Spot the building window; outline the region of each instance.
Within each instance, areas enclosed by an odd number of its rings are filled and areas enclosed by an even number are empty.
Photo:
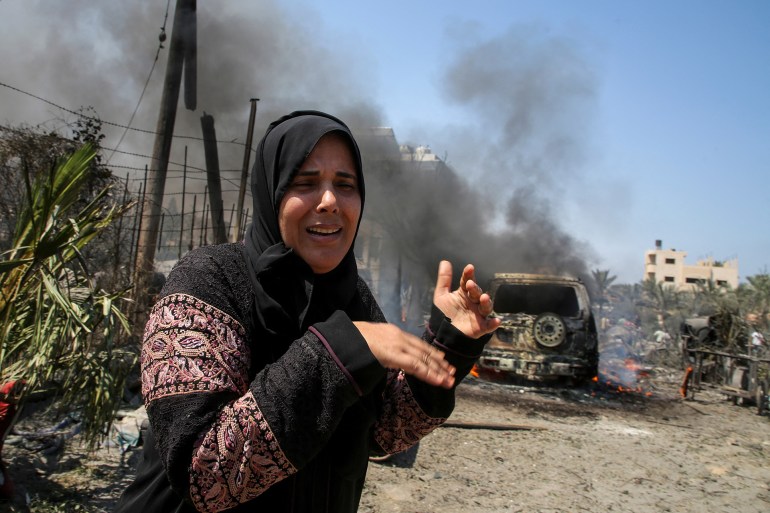
[[[728,285],[727,281],[723,280],[717,280],[716,283],[719,286],[726,286]]]
[[[650,256],[649,254],[649,264],[654,265],[656,265],[656,256],[655,254],[651,254]]]
[[[696,284],[701,282],[703,280],[696,278],[686,278],[686,283],[691,284]]]
[[[670,264],[672,265],[676,263],[676,262],[675,258],[666,258],[665,261],[666,264]]]
[[[675,281],[674,277],[670,276],[666,276],[665,278],[664,276],[664,281],[667,282],[673,282]]]

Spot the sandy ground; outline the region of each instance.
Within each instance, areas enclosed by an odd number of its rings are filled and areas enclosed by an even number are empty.
[[[537,512],[590,511],[637,512],[770,512],[770,418],[758,416],[756,407],[734,405],[714,388],[699,391],[693,400],[683,400],[678,396],[679,373],[662,372],[646,385],[650,396],[640,393],[620,393],[600,385],[574,389],[523,387],[471,379],[458,388],[457,408],[449,421],[462,425],[470,423],[509,424],[511,429],[471,429],[467,427],[441,427],[422,441],[412,467],[404,467],[401,460],[371,464],[360,508],[361,513],[412,512]],[[3,456],[18,485],[15,503],[0,503],[0,511],[39,512],[67,511],[106,512],[130,479],[138,450],[122,455],[115,448],[88,455],[77,450],[74,437],[65,450],[49,455],[23,444],[7,445]]]
[[[536,429],[507,431],[448,428],[440,428],[422,442],[413,469],[384,465],[372,466],[360,510],[364,512],[560,512],[564,511],[762,512],[770,511],[770,418],[757,416],[755,408],[735,406],[715,390],[699,392],[691,402],[678,398],[678,383],[658,383],[650,397],[635,393],[615,393],[601,387],[575,390],[531,389],[476,383],[462,384],[452,421],[522,424]]]

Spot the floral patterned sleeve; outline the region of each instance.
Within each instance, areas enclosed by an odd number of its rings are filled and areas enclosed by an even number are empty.
[[[250,355],[249,348],[244,342],[245,332],[240,323],[224,312],[190,295],[184,294],[173,294],[163,298],[154,305],[146,326],[141,358],[143,396],[148,403],[163,397],[200,392],[213,392],[228,391],[241,394],[248,388],[247,374]]]
[[[265,488],[297,471],[282,450],[249,389],[248,372],[250,354],[243,327],[228,314],[190,295],[172,294],[161,299],[152,310],[147,326],[141,361],[143,392],[160,443],[170,448],[187,445],[182,438],[174,435],[175,430],[185,430],[187,423],[173,421],[179,414],[201,418],[211,417],[204,437],[195,442],[191,458],[176,451],[166,451],[167,468],[182,466],[173,459],[182,458],[189,467],[189,494],[198,511],[219,511],[258,496]],[[208,409],[210,403],[199,401],[201,394],[229,399],[212,416],[198,409]],[[185,395],[190,400],[180,404]]]

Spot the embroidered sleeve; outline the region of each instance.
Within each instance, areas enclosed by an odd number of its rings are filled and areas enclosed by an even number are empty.
[[[248,386],[248,364],[250,356],[248,347],[244,342],[245,333],[241,325],[226,313],[191,296],[183,294],[173,294],[161,299],[152,309],[146,326],[141,358],[142,380],[142,391],[145,402],[148,403],[162,397],[199,392],[218,392],[227,391],[243,394]]]
[[[255,498],[272,485],[297,471],[287,459],[257,404],[253,395],[249,392],[221,411],[214,426],[196,446],[192,464],[190,496],[198,511],[218,512]]]
[[[228,314],[194,297],[184,294],[172,294],[160,300],[152,310],[146,327],[141,360],[143,393],[167,470],[179,488],[189,486],[189,495],[198,511],[216,512],[255,497],[271,485],[297,471],[285,455],[249,389],[248,370],[250,355],[243,327]],[[216,397],[236,397],[217,407]],[[179,474],[184,475],[186,484],[180,485]]]
[[[403,371],[389,371],[382,413],[375,425],[374,434],[375,441],[385,453],[391,454],[405,450],[416,443],[444,422],[447,418],[441,417],[434,418],[425,413],[415,398]]]

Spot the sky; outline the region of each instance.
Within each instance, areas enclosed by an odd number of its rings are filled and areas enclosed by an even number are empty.
[[[287,109],[319,107],[355,123],[392,127],[399,142],[428,146],[476,190],[486,216],[477,229],[504,233],[516,199],[520,215],[535,212],[570,239],[562,251],[579,251],[589,269],[609,269],[623,284],[642,280],[644,254],[660,238],[665,248],[686,251],[688,265],[700,259],[738,260],[741,279],[770,269],[770,76],[770,2],[763,0],[718,1],[480,0],[472,3],[449,0],[366,2],[355,1],[233,0],[226,2],[198,2],[198,111],[178,113],[177,133],[198,133],[202,110],[216,115],[218,140],[244,141],[249,97],[260,97],[256,134]],[[85,105],[113,124],[105,127],[105,147],[120,149],[109,158],[119,173],[141,174],[136,155],[151,154],[152,138],[124,125],[151,131],[156,121],[167,47],[161,50],[156,68],[152,66],[168,1],[0,0],[0,124],[62,126],[72,122],[72,112]],[[223,169],[238,170],[243,156],[222,150]],[[182,143],[176,143],[172,159],[181,162]],[[203,162],[203,156],[192,153],[191,161]]]

